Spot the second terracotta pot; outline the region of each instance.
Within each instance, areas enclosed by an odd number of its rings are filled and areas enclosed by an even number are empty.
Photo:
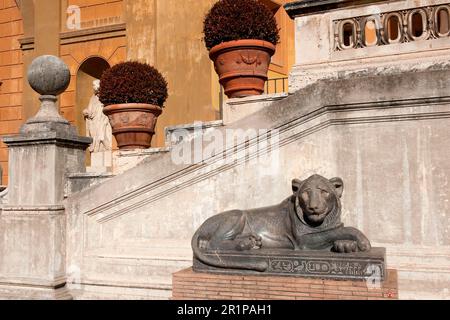
[[[210,58],[214,61],[215,69],[219,76],[219,80],[225,91],[225,94],[230,98],[239,98],[254,95],[259,95],[264,93],[264,85],[268,78],[267,75],[272,56],[274,55],[276,47],[271,43],[261,40],[238,40],[223,43],[214,47],[210,51]]]
[[[115,137],[120,150],[143,149],[150,148],[153,135],[154,135],[158,116],[162,113],[162,108],[156,105],[146,104],[131,103],[129,104],[120,104],[105,106],[103,112],[108,116],[112,129],[113,134]]]

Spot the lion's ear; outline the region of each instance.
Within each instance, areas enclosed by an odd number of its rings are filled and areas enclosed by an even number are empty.
[[[297,179],[293,179],[292,182],[292,189],[294,193],[297,193],[300,189],[302,182],[301,180]]]
[[[330,181],[334,187],[335,187],[337,196],[340,198],[342,197],[344,186],[343,180],[340,178],[331,178]]]

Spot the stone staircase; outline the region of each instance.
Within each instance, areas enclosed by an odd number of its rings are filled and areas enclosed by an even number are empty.
[[[67,265],[79,269],[82,288],[79,298],[121,298],[164,299],[170,297],[171,274],[192,265],[190,240],[194,232],[205,219],[219,212],[234,209],[245,209],[276,204],[291,195],[291,180],[295,177],[303,179],[314,173],[329,177],[339,176],[344,179],[343,222],[362,230],[374,243],[387,247],[389,268],[399,269],[400,298],[448,298],[449,243],[448,230],[442,227],[448,219],[447,196],[440,188],[450,176],[445,156],[439,153],[450,148],[450,140],[441,138],[437,149],[433,149],[434,137],[448,137],[450,69],[442,64],[441,68],[416,72],[370,76],[366,74],[343,79],[319,81],[291,95],[279,98],[261,97],[236,107],[231,100],[229,108],[244,116],[234,115],[233,121],[215,124],[200,135],[171,146],[191,148],[200,143],[205,151],[211,143],[211,137],[219,134],[225,137],[227,131],[242,132],[252,129],[259,133],[255,136],[249,136],[231,148],[224,147],[193,163],[173,163],[170,150],[147,151],[136,165],[115,176],[101,177],[94,183],[68,189],[66,202],[67,218]],[[269,148],[265,136],[276,133],[275,148]],[[223,154],[234,154],[234,162],[228,163],[223,161]],[[81,177],[71,176],[71,183]],[[241,110],[255,110],[248,114]]]
[[[192,124],[188,124],[165,127],[165,136],[166,146],[162,148],[152,148],[141,150],[129,150],[123,151],[117,150],[112,153],[112,158],[113,166],[111,172],[91,172],[70,174],[68,183],[65,191],[66,197],[70,194],[75,193],[98,184],[135,167],[145,160],[166,153],[170,153],[173,146],[181,143],[190,141],[200,135],[206,134],[224,125],[222,120],[217,121],[205,122],[197,122]],[[0,186],[0,192],[7,188]]]

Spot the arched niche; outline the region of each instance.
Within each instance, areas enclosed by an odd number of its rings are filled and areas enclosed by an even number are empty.
[[[109,63],[104,59],[100,57],[90,57],[83,62],[78,69],[76,81],[76,95],[75,118],[75,122],[79,135],[86,136],[86,123],[83,114],[83,110],[86,109],[93,94],[93,80],[100,79],[104,71],[110,68]]]

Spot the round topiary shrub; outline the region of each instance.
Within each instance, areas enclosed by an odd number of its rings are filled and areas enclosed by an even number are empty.
[[[204,22],[204,40],[208,50],[221,43],[235,40],[248,39],[263,40],[276,45],[279,40],[279,30],[273,14],[267,6],[257,0],[219,0],[211,9],[206,16]]]
[[[156,105],[162,108],[168,96],[167,82],[158,70],[147,64],[133,61],[120,63],[105,71],[101,77],[100,86],[98,93],[99,100],[106,106],[110,105],[130,103],[139,103]]]

